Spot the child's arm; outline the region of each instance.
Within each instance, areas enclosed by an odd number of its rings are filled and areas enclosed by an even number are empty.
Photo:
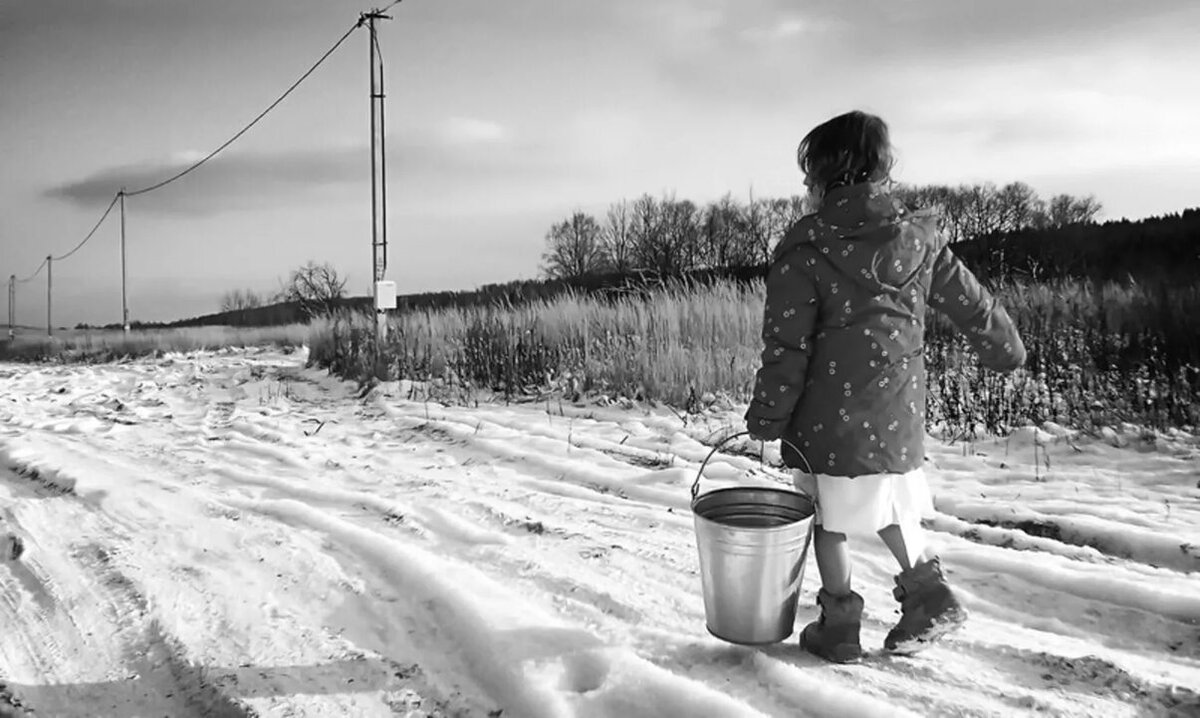
[[[811,278],[799,268],[799,261],[794,253],[774,261],[768,273],[762,335],[764,344],[760,368],[757,372],[753,396],[746,415],[747,429],[753,436],[766,440],[773,440],[781,436],[803,391],[809,360],[812,353],[817,314],[817,293]]]
[[[932,278],[930,299],[933,307],[942,312],[965,334],[986,368],[998,371],[1011,371],[1023,365],[1026,357],[1025,348],[1013,322],[1003,307],[952,252],[949,247],[945,245],[935,261]]]

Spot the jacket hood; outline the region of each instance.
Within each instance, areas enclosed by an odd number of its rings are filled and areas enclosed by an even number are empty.
[[[874,292],[899,291],[917,277],[928,253],[936,248],[932,233],[911,230],[917,226],[932,227],[936,222],[936,215],[928,210],[911,212],[901,202],[874,183],[861,183],[837,188],[827,193],[819,210],[800,219],[787,233],[774,252],[776,260],[802,245],[810,244],[842,273]]]

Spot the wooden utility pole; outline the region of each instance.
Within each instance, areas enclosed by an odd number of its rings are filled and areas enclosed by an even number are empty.
[[[15,341],[15,297],[16,275],[10,275],[8,290],[8,338],[10,342]]]
[[[52,313],[51,309],[52,303],[52,269],[53,257],[48,255],[46,259],[47,269],[47,335],[52,337]]]
[[[376,9],[371,12],[360,14],[360,24],[366,24],[369,34],[371,160],[373,296],[377,320],[377,346],[387,339],[387,309],[384,305],[387,295],[381,297],[381,284],[384,280],[387,266],[386,171],[383,70],[375,22],[392,18]]]
[[[122,325],[124,334],[128,334],[130,329],[129,322],[129,315],[127,301],[126,245],[125,197],[125,189],[123,186],[119,194],[120,204],[120,243],[121,265],[122,289]]]

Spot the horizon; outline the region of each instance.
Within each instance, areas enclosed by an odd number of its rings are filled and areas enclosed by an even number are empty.
[[[1200,193],[1200,143],[1189,122],[1200,113],[1200,93],[1185,93],[1200,52],[1186,30],[1200,22],[1200,6],[1181,0],[1129,4],[1072,0],[1045,7],[1028,0],[1003,8],[961,6],[952,0],[845,7],[827,0],[797,7],[783,0],[673,0],[646,7],[630,0],[611,3],[459,0],[397,4],[378,28],[387,80],[389,278],[403,296],[539,278],[545,232],[576,209],[598,215],[613,201],[672,193],[701,204],[724,195],[786,196],[803,193],[794,147],[811,126],[850,108],[872,111],[888,121],[901,160],[896,179],[909,184],[1028,183],[1043,199],[1059,193],[1094,195],[1104,208],[1097,221],[1152,218],[1193,208]],[[188,3],[181,0],[49,0],[0,8],[0,149],[13,169],[0,175],[0,276],[30,274],[47,254],[61,255],[82,241],[120,186],[141,187],[170,176],[226,141],[311,66],[369,5],[331,7],[316,0]],[[369,295],[370,217],[366,32],[357,32],[287,99],[231,147],[168,189],[127,200],[130,321],[166,322],[216,313],[223,293],[237,288],[269,293],[287,273],[311,259],[335,265],[353,296]],[[115,211],[76,256],[54,264],[54,325],[120,322],[120,272]],[[17,294],[17,325],[33,325],[46,314],[45,272]]]

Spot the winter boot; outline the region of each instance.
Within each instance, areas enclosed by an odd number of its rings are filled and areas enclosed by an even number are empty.
[[[888,651],[898,654],[911,654],[923,649],[943,636],[961,627],[967,618],[967,613],[947,583],[943,575],[939,558],[935,557],[900,573],[895,578],[896,586],[893,591],[894,598],[901,603],[901,617],[897,625],[888,633],[884,645]]]
[[[829,661],[839,663],[849,663],[857,661],[863,656],[860,641],[860,626],[864,604],[862,596],[852,591],[848,595],[836,596],[821,588],[816,600],[822,611],[818,620],[807,625],[802,632],[799,640],[801,648]]]

